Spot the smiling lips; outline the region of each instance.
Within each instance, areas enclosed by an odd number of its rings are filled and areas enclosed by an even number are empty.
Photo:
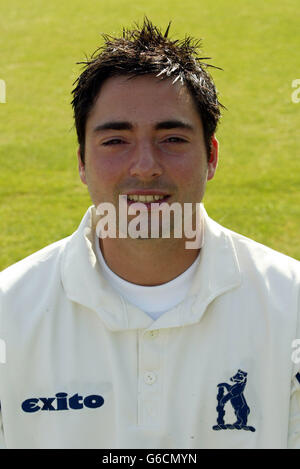
[[[165,200],[168,196],[156,194],[152,195],[131,194],[130,194],[127,195],[128,201],[147,203],[156,202],[163,200]]]
[[[159,189],[134,189],[123,194],[127,196],[127,202],[130,206],[133,203],[143,203],[150,207],[152,203],[160,204],[168,200],[171,194],[163,190]]]

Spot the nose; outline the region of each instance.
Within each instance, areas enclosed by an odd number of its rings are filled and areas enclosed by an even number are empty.
[[[133,159],[132,163],[130,167],[130,175],[144,181],[154,179],[162,174],[162,167],[159,161],[154,145],[150,142],[144,142],[137,145],[134,152]]]

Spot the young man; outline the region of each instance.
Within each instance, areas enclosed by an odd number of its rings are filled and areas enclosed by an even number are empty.
[[[205,65],[196,55],[196,45],[192,40],[172,41],[146,19],[142,28],[124,32],[122,39],[106,37],[104,47],[88,61],[73,91],[73,105],[79,144],[78,161],[81,180],[87,185],[93,204],[88,210],[76,232],[3,271],[1,275],[0,333],[6,347],[6,363],[0,364],[1,435],[3,447],[15,448],[300,448],[300,367],[291,359],[293,341],[299,337],[299,262],[222,227],[209,218],[201,203],[207,181],[213,178],[218,162],[218,142],[214,136],[221,110],[214,85]],[[159,214],[156,236],[148,236],[153,227],[153,216],[173,204],[175,208],[169,224],[169,236],[164,236],[166,227]],[[103,207],[116,209],[108,224],[116,221],[116,226],[104,236]],[[176,237],[181,222],[190,224],[190,229]],[[192,250],[187,244],[191,232],[198,239]],[[136,202],[140,210],[139,226],[134,225]],[[183,217],[176,222],[175,211]],[[128,237],[130,223],[134,235]]]

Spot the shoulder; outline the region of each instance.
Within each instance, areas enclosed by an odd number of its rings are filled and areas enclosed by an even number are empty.
[[[233,231],[223,227],[213,222],[213,228],[222,242],[223,247],[225,251],[231,251],[235,259],[235,264],[240,276],[240,281],[239,288],[235,291],[249,304],[257,304],[261,305],[265,315],[268,315],[268,311],[272,311],[272,317],[279,319],[279,324],[284,324],[285,321],[292,321],[293,327],[296,328],[298,323],[300,328],[300,312],[299,308],[300,288],[300,262],[295,259]]]
[[[231,242],[233,246],[241,273],[249,281],[259,279],[266,287],[281,293],[286,292],[286,294],[297,294],[300,286],[300,262],[297,260],[245,236],[223,227],[220,227],[225,235]]]
[[[256,272],[258,276],[262,276],[265,280],[269,277],[285,278],[299,284],[300,282],[300,262],[293,258],[245,236],[239,233],[233,231],[219,224],[208,217],[207,219],[210,234],[213,233],[213,239],[216,241],[221,240],[224,249],[228,249],[230,246],[236,257],[236,260],[242,272],[250,274]]]
[[[79,258],[81,252],[81,258],[85,256],[87,251],[85,249],[87,240],[85,240],[87,228],[91,226],[91,207],[87,211],[83,217],[79,226],[71,235],[49,245],[5,269],[0,274],[0,310],[8,312],[20,310],[25,312],[30,310],[37,309],[45,302],[50,302],[63,293],[64,289],[63,278],[63,267],[67,257],[71,257],[69,271],[72,272],[81,264]]]
[[[294,277],[300,275],[300,262],[297,260],[287,255],[282,253],[233,231],[227,230],[233,242],[240,259],[247,261],[251,264],[256,265],[258,269],[265,273],[271,270]]]
[[[0,292],[3,294],[13,291],[20,286],[24,287],[25,285],[29,286],[28,282],[46,283],[47,277],[56,270],[56,265],[58,265],[60,258],[71,236],[70,236],[51,244],[4,269],[0,274]]]

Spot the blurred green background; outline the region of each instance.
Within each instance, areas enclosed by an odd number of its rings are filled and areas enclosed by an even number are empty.
[[[300,224],[300,183],[299,144],[300,104],[292,103],[292,81],[300,77],[299,0],[250,0],[224,0],[204,1],[152,0],[151,4],[147,1],[103,0],[54,0],[47,2],[40,0],[0,0],[0,78],[6,82],[6,103],[0,103],[0,269],[73,232],[77,227],[90,202],[86,187],[79,180],[76,154],[77,144],[70,103],[72,85],[82,69],[76,63],[92,53],[101,43],[101,33],[119,34],[123,26],[130,27],[136,21],[141,23],[145,14],[164,30],[171,19],[170,38],[182,38],[187,34],[203,39],[203,54],[212,57],[211,62],[225,70],[212,72],[219,92],[219,99],[226,107],[217,134],[220,144],[220,161],[216,177],[209,183],[204,201],[209,215],[223,225],[300,260],[299,232]]]

